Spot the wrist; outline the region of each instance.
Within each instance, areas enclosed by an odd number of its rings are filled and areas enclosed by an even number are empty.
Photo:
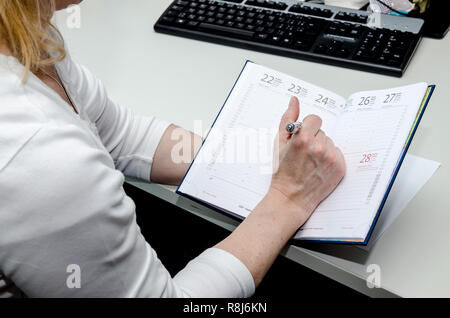
[[[282,223],[287,228],[294,232],[307,221],[312,212],[308,206],[295,202],[286,195],[280,190],[275,187],[271,187],[266,195],[260,204],[265,208],[262,209],[268,217],[274,218],[274,221]]]

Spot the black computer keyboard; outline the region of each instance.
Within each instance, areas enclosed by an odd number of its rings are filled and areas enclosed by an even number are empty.
[[[412,56],[421,39],[423,20],[410,18],[387,16],[370,16],[368,12],[307,3],[300,3],[294,0],[277,1],[259,0],[175,0],[155,24],[155,31],[175,35],[290,57],[401,77],[407,67]]]

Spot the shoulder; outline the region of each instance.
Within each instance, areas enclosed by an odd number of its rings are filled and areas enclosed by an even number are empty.
[[[95,85],[98,80],[93,73],[89,71],[86,67],[76,61],[71,57],[70,52],[67,52],[65,59],[55,64],[55,66],[61,79],[64,83],[73,93],[78,94],[84,93],[92,89],[92,85]]]
[[[101,80],[94,75],[89,69],[76,61],[67,52],[67,57],[62,61],[56,64],[56,68],[61,79],[64,85],[73,99],[83,110],[93,123],[100,117],[103,112],[108,100],[108,96],[107,91]]]

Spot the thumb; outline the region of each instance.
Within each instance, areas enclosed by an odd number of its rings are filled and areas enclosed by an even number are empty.
[[[287,143],[291,136],[286,130],[286,125],[293,122],[297,121],[299,116],[300,110],[300,106],[299,101],[297,97],[292,96],[290,100],[288,109],[286,111],[282,117],[281,120],[279,128],[279,139],[280,145],[283,145]]]

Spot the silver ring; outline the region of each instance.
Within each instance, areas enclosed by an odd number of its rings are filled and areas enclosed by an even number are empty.
[[[297,133],[301,128],[303,123],[301,122],[294,122],[292,123],[288,123],[286,126],[286,131],[290,134],[292,135]]]

